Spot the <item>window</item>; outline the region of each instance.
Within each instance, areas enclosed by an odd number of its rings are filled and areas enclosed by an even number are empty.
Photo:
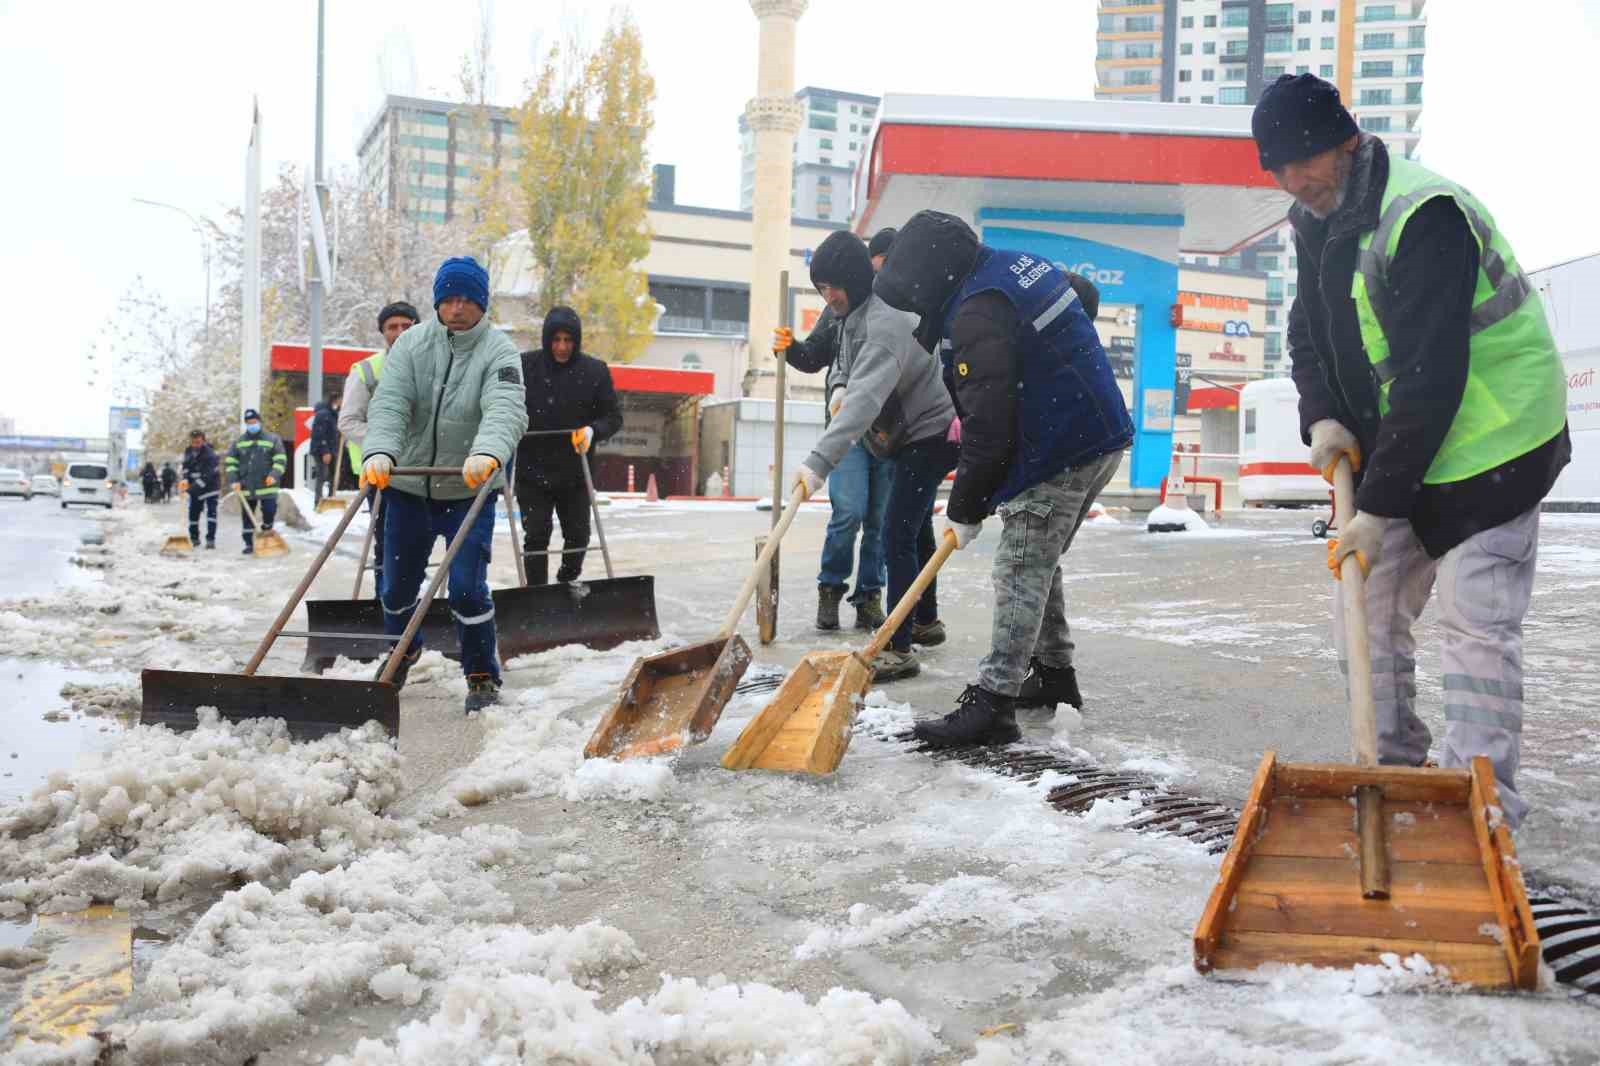
[[[1215,28],[1218,24],[1218,17],[1215,15],[1204,15],[1203,26],[1206,28]]]
[[[665,330],[688,331],[703,331],[706,327],[705,290],[697,287],[660,284],[652,281],[647,285],[651,299],[665,309],[659,326]]]
[[[1210,104],[1215,102],[1214,97],[1209,95],[1200,97],[1200,102],[1203,104]]]
[[[1323,64],[1319,66],[1319,76],[1324,79],[1331,79],[1334,75],[1334,68],[1332,64]]]
[[[1198,266],[1209,266],[1209,258],[1206,256],[1195,256],[1193,260],[1194,264]]]
[[[1263,76],[1268,81],[1272,81],[1283,75],[1287,71],[1284,65],[1270,65],[1263,68]]]
[[[1219,257],[1218,264],[1220,268],[1231,270],[1238,270],[1242,269],[1242,260],[1240,255],[1228,255]]]
[[[1408,55],[1407,60],[1406,72],[1407,76],[1419,77],[1423,75],[1423,55]]]
[[[1390,106],[1392,102],[1392,89],[1365,89],[1360,92],[1359,102],[1361,106]]]
[[[833,149],[833,144],[832,139],[824,137],[825,138],[819,138],[818,145],[820,149]]]
[[[749,320],[749,291],[722,289],[711,289],[711,312],[710,331],[718,333],[731,333],[740,334],[747,331]]]
[[[1126,45],[1125,58],[1154,58],[1156,45],[1154,41],[1144,41],[1140,42],[1131,42]]]
[[[1154,15],[1144,15],[1142,16],[1126,16],[1125,32],[1154,32],[1156,28]]]
[[[1181,28],[1186,29],[1190,29],[1194,28],[1194,16],[1183,16],[1180,21]]]
[[[1295,300],[1297,289],[1297,283],[1291,280],[1287,285],[1287,296],[1290,301]]]
[[[1274,326],[1278,324],[1279,312],[1277,308],[1268,308],[1265,313],[1265,323],[1269,326]]]
[[[1192,81],[1192,70],[1187,69],[1179,70],[1178,77],[1178,81],[1182,83],[1187,83]]]
[[[1367,33],[1362,36],[1361,49],[1366,50],[1387,50],[1395,47],[1395,35],[1391,33]]]
[[[1422,83],[1419,82],[1407,83],[1405,101],[1408,104],[1418,104],[1422,103]]]
[[[1394,77],[1394,65],[1392,61],[1364,61],[1361,66],[1361,74],[1363,78],[1380,77]]]
[[[1126,72],[1124,83],[1126,85],[1148,85],[1153,84],[1152,72],[1148,70],[1131,70]]]
[[[1333,50],[1336,45],[1335,37],[1325,36],[1320,39],[1320,48],[1324,50]]]
[[[1098,30],[1101,32],[1114,32],[1116,28],[1115,23],[1115,15],[1102,14],[1098,16]]]
[[[858,142],[853,141],[849,143],[849,150],[853,152],[854,151],[858,150],[859,146]]]
[[[1264,358],[1276,361],[1282,357],[1282,339],[1279,333],[1268,333],[1264,339]],[[1255,414],[1254,410],[1250,409],[1246,414]]]
[[[1194,47],[1192,43],[1182,43],[1180,46],[1180,55],[1187,56],[1192,55]]]
[[[1229,28],[1248,27],[1248,7],[1234,7],[1225,9],[1222,14],[1221,26]]]
[[[1246,80],[1247,73],[1244,67],[1224,68],[1223,82],[1242,82]]]
[[[1312,11],[1307,10],[1297,12],[1297,22],[1300,24],[1307,24],[1311,22]]]
[[[1295,44],[1298,51],[1309,51],[1311,48],[1311,38],[1307,37],[1300,37]]]
[[[1300,65],[1296,67],[1297,75],[1309,74],[1309,66],[1305,65]]]
[[[1237,87],[1223,87],[1219,93],[1219,102],[1228,105],[1238,105],[1247,103],[1247,91],[1244,86]]]
[[[823,174],[817,177],[816,183],[819,188],[831,188],[832,180],[830,175]]]
[[[1409,28],[1407,47],[1417,49],[1425,47],[1425,26],[1414,26]]]
[[[858,124],[852,123],[849,128],[849,132],[854,133],[860,132]]]
[[[1202,52],[1206,55],[1216,55],[1216,42],[1212,41],[1205,41],[1202,46]]]
[[[836,131],[837,127],[837,122],[835,118],[816,114],[809,115],[808,123],[809,127],[813,129],[832,131]]]
[[[1288,266],[1291,270],[1297,268],[1297,258],[1295,254],[1290,254],[1288,258]]]
[[[1201,71],[1201,80],[1204,82],[1210,82],[1215,81],[1215,69],[1206,69]]]
[[[1268,277],[1266,287],[1266,298],[1269,303],[1277,303],[1281,304],[1283,301],[1283,280],[1280,278]]]
[[[1225,57],[1243,58],[1247,58],[1248,54],[1248,41],[1240,40],[1234,40],[1227,42],[1223,53]]]
[[[1292,33],[1284,31],[1269,32],[1264,35],[1264,51],[1269,53],[1278,52],[1287,52],[1292,50]]]
[[[1361,16],[1361,21],[1381,21],[1394,20],[1396,16],[1395,5],[1375,5],[1367,8]]]
[[[1179,97],[1177,102],[1186,104],[1191,102],[1191,97],[1185,96]]]
[[[1266,26],[1270,29],[1288,28],[1293,22],[1293,11],[1294,5],[1290,3],[1272,3],[1266,5],[1264,10]]]
[[[1337,21],[1337,12],[1332,9],[1326,9],[1321,12],[1321,21],[1325,23],[1333,23]]]
[[[810,98],[810,109],[814,111],[819,111],[831,113],[837,113],[837,101],[829,98]]]
[[[1280,269],[1280,260],[1278,256],[1274,255],[1259,255],[1256,261],[1256,269],[1266,272],[1271,271],[1276,271]]]
[[[822,156],[818,158],[821,165],[831,165],[831,157],[827,156]]]
[[[1361,129],[1371,132],[1389,132],[1391,128],[1391,118],[1387,116],[1362,116],[1359,122]]]

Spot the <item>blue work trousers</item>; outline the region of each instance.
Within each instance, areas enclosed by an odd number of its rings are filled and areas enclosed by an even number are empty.
[[[384,526],[382,596],[385,632],[393,637],[401,635],[417,605],[427,563],[436,540],[443,537],[447,543],[455,536],[472,504],[472,499],[435,500],[393,490],[384,493],[382,512]],[[448,576],[448,601],[457,629],[464,675],[486,674],[499,681],[494,606],[487,581],[498,492],[490,494],[451,565]],[[411,645],[412,651],[423,648],[420,632]]]
[[[832,513],[826,532],[818,581],[819,586],[843,587],[849,584],[858,529],[861,534],[855,588],[850,597],[850,603],[859,603],[872,598],[884,587],[887,577],[883,530],[893,476],[894,461],[873,456],[861,443],[854,444],[828,477],[828,487]]]

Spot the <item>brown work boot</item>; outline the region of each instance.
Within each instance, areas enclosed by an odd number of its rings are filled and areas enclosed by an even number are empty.
[[[855,629],[870,632],[875,631],[885,623],[886,617],[882,604],[882,593],[875,591],[855,603],[856,614]]]
[[[819,585],[816,628],[821,631],[837,631],[840,627],[839,606],[845,592],[845,586]]]

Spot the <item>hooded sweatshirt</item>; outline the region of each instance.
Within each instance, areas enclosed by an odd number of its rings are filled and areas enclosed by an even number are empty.
[[[559,306],[551,309],[544,318],[541,349],[522,353],[521,359],[526,383],[526,405],[529,431],[577,429],[586,425],[594,429],[594,446],[612,438],[622,427],[622,419],[608,364],[582,352],[582,326],[580,316],[571,308]],[[517,480],[552,486],[583,484],[582,466],[568,434],[551,434],[523,438],[517,449]],[[557,331],[570,333],[574,341],[574,353],[565,364],[557,362],[550,350]]]

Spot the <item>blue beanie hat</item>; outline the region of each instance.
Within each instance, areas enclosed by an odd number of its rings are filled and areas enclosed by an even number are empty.
[[[487,271],[471,257],[453,257],[444,261],[434,278],[433,303],[435,310],[449,296],[461,296],[470,300],[486,312],[489,301],[489,281]]]

